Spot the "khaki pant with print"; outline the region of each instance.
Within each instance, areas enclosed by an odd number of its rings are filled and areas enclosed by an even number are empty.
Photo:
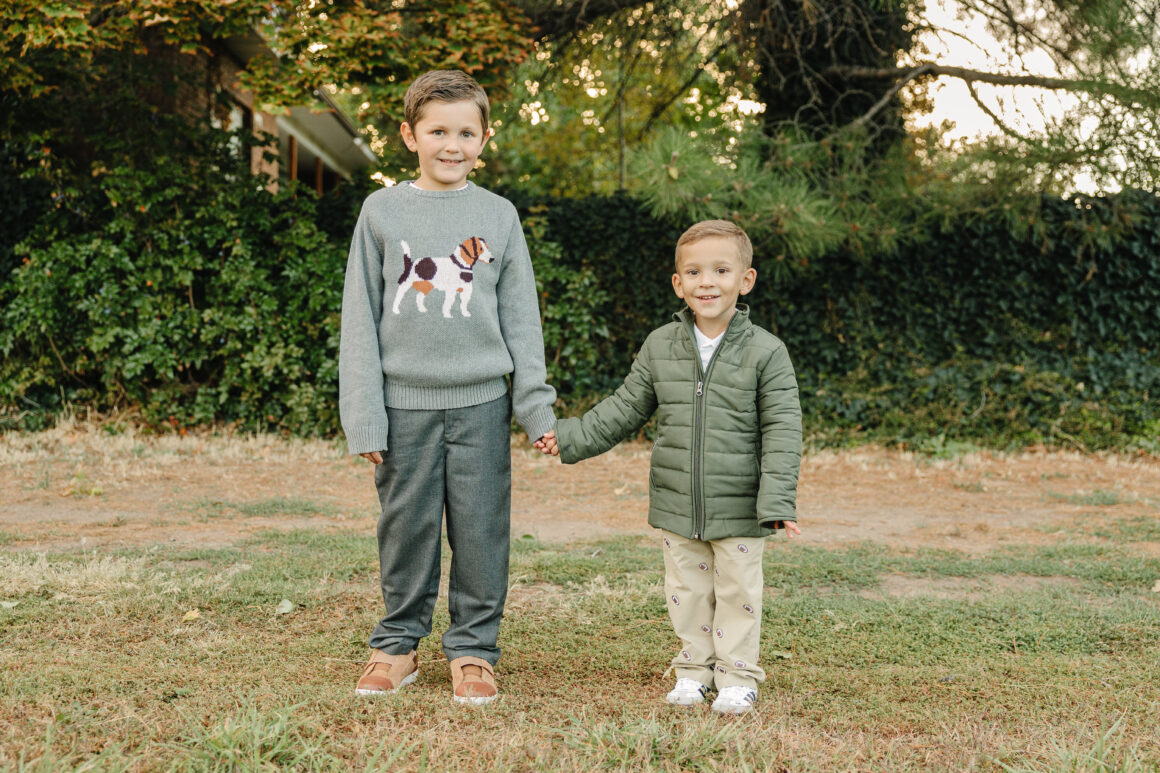
[[[755,688],[765,677],[765,672],[757,665],[760,643],[763,586],[762,561],[764,538],[729,538],[710,541],[691,540],[662,530],[665,562],[665,589],[668,611],[682,648],[671,664],[678,678],[690,678],[717,689],[737,685]]]

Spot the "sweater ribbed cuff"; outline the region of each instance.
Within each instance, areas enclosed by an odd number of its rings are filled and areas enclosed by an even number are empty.
[[[537,440],[556,426],[556,419],[551,405],[538,408],[525,416],[517,416],[516,420],[524,429],[531,441]]]
[[[388,425],[375,425],[344,428],[345,434],[347,439],[348,453],[354,455],[388,450]]]

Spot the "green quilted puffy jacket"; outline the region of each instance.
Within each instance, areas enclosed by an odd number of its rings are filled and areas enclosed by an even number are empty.
[[[747,307],[740,305],[705,372],[696,348],[692,314],[687,308],[674,315],[675,320],[649,334],[621,388],[580,417],[558,421],[557,435],[562,462],[573,463],[602,453],[634,434],[658,411],[656,439],[651,455],[649,524],[691,539],[767,536],[784,521],[796,521],[796,491],[801,455],[801,417],[795,374],[785,346],[779,339],[749,321]]]

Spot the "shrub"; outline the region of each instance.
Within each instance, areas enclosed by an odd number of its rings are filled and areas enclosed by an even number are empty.
[[[214,136],[199,166],[177,156],[158,158],[152,169],[123,168],[104,174],[99,186],[105,200],[78,218],[65,208],[47,213],[14,252],[19,264],[0,288],[0,321],[0,396],[14,408],[22,405],[26,417],[42,416],[68,404],[141,409],[148,421],[183,425],[225,421],[248,427],[276,427],[304,433],[332,431],[336,425],[336,363],[338,315],[346,250],[315,226],[315,197],[284,183],[275,195],[264,189],[265,181],[238,167],[236,147],[227,135]]]

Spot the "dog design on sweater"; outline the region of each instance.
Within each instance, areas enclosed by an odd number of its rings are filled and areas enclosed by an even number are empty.
[[[409,246],[405,241],[401,241],[404,258],[404,270],[398,281],[398,285],[391,312],[398,315],[400,303],[409,289],[415,289],[417,307],[420,312],[426,312],[425,298],[434,288],[444,293],[442,315],[449,319],[456,296],[460,298],[460,309],[464,317],[470,317],[468,305],[472,292],[473,266],[476,262],[491,263],[494,258],[482,237],[470,237],[459,244],[450,256],[434,258],[425,257],[413,262]]]

